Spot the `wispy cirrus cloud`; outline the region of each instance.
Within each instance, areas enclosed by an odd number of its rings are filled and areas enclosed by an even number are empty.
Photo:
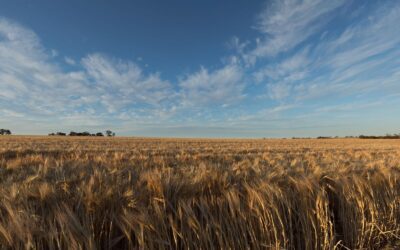
[[[321,31],[326,24],[334,17],[331,12],[344,5],[346,1],[340,0],[327,1],[319,0],[283,0],[281,1],[268,1],[263,10],[258,16],[258,21],[255,27],[263,36],[257,40],[257,44],[255,48],[247,54],[247,59],[251,61],[261,57],[274,56],[292,49],[306,40],[316,33]]]
[[[64,57],[65,62],[70,65],[72,66],[76,65],[76,61],[73,59],[69,57]]]
[[[80,72],[70,73],[63,72],[55,63],[52,63],[52,51],[44,48],[36,34],[30,30],[10,21],[4,19],[0,19],[0,88],[5,91],[1,91],[0,98],[3,107],[10,109],[17,109],[18,112],[25,112],[31,114],[52,114],[57,108],[57,112],[65,110],[68,97],[64,94],[73,89],[76,85],[81,86],[81,76]]]
[[[178,83],[181,90],[183,106],[184,105],[194,106],[192,105],[211,106],[219,105],[226,106],[236,102],[244,97],[244,92],[243,92],[245,85],[243,81],[244,72],[240,65],[234,64],[229,64],[221,68],[210,72],[210,71],[202,67],[199,71],[186,76]]]
[[[100,54],[91,54],[82,59],[82,63],[88,80],[93,86],[93,90],[97,92],[98,101],[110,112],[115,112],[122,108],[128,109],[133,105],[146,105],[157,106],[167,99],[173,100],[175,94],[172,90],[171,84],[167,81],[162,79],[158,73],[145,75],[140,67],[134,63],[129,61],[125,61],[109,58]]]
[[[265,90],[271,99],[282,100],[286,99],[295,100],[314,100],[326,96],[341,96],[341,97],[372,93],[372,91],[381,91],[385,89],[396,89],[393,83],[399,79],[396,74],[399,70],[400,36],[397,25],[400,21],[400,6],[396,3],[388,1],[360,17],[351,20],[349,25],[330,33],[320,31],[314,34],[320,37],[305,42],[286,54],[265,65],[261,64],[254,74],[255,81],[264,84]],[[285,17],[291,19],[291,15],[287,17],[285,7],[282,14],[276,14],[281,23],[286,24]],[[304,1],[299,8],[304,8],[304,4],[311,4],[308,9],[312,10],[315,6],[313,1]],[[330,18],[335,21],[335,16]],[[328,7],[323,9],[328,10]]]

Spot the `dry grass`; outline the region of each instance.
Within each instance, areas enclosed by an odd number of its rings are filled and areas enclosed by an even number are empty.
[[[0,137],[0,248],[35,249],[256,249],[305,249],[364,248],[371,249],[400,247],[400,141],[394,140],[203,140],[103,138],[31,137]]]

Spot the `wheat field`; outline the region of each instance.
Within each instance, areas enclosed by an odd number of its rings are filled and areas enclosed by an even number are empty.
[[[383,249],[395,249],[400,247],[400,140],[325,139],[287,140],[282,139],[250,140],[115,138],[87,138],[2,136],[0,140],[0,249]]]

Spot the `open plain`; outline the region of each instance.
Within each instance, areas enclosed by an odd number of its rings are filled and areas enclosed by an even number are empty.
[[[361,248],[372,249],[399,247],[400,231],[400,140],[322,139],[278,139],[256,140],[124,138],[94,138],[2,136],[0,140],[0,249],[14,248],[19,249],[199,249],[350,249]]]

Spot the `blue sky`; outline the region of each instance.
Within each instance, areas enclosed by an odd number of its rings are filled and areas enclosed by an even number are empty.
[[[44,134],[57,131],[86,130],[95,132],[111,128],[120,135],[198,137],[277,137],[400,133],[400,1],[307,0],[237,1],[56,1],[0,0],[0,126],[21,134]]]

